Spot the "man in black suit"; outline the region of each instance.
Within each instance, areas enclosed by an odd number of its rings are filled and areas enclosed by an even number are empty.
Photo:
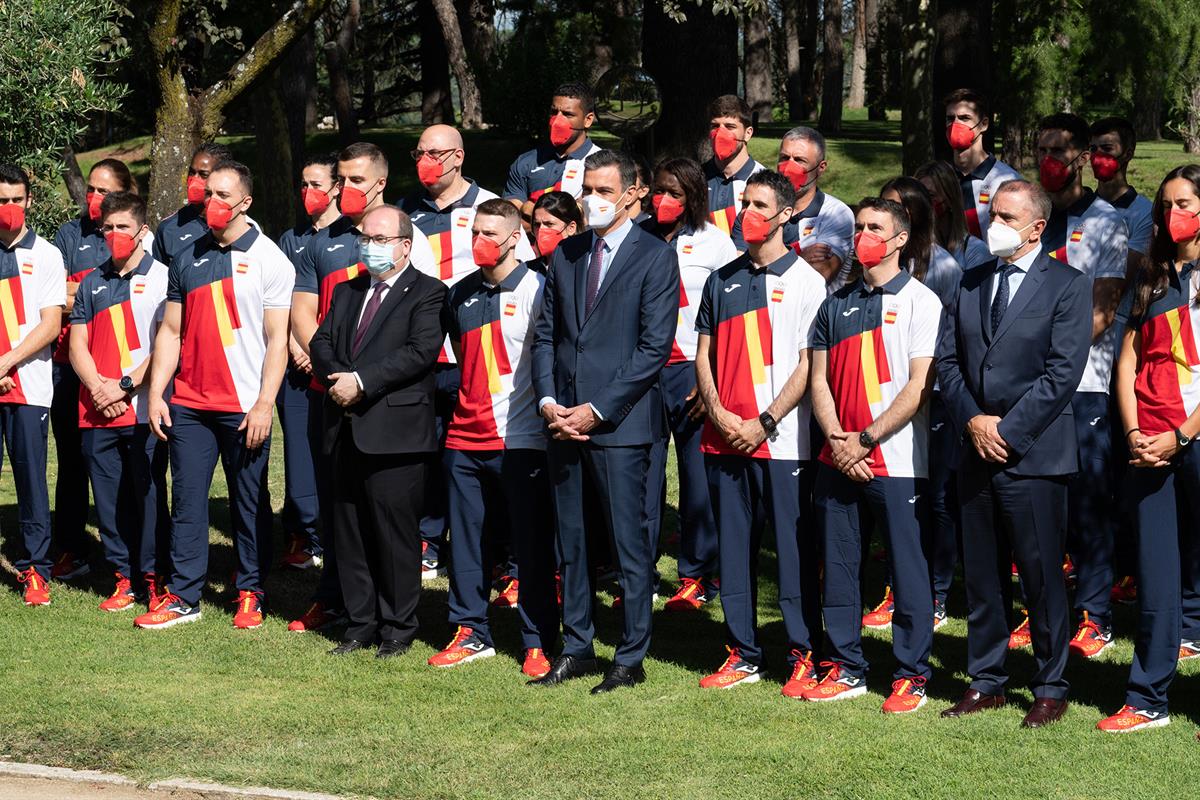
[[[624,152],[602,151],[587,157],[583,185],[584,217],[590,231],[564,240],[550,262],[532,353],[535,396],[552,438],[548,452],[562,562],[564,646],[549,673],[532,684],[552,685],[595,671],[592,572],[586,547],[584,497],[589,484],[611,535],[623,602],[624,628],[611,669],[592,693],[601,693],[644,681],[642,663],[650,643],[655,542],[642,512],[651,443],[661,438],[665,421],[658,376],[670,355],[678,317],[679,273],[674,249],[631,223],[639,210],[636,162]]]
[[[329,311],[309,343],[314,375],[323,376],[328,387],[323,410],[323,451],[332,462],[334,481],[331,521],[349,625],[342,643],[330,652],[340,656],[379,642],[376,658],[403,654],[411,645],[417,629],[416,609],[420,590],[420,519],[426,471],[437,450],[433,397],[435,383],[434,366],[443,341],[441,310],[447,290],[440,281],[422,274],[408,263],[414,231],[407,215],[394,207],[382,206],[363,217],[359,245],[367,273],[336,287]]]
[[[961,701],[942,715],[952,718],[1005,704],[1006,658],[1011,609],[1010,549],[1019,572],[1028,610],[1037,671],[1031,682],[1035,702],[1022,725],[1035,728],[1060,719],[1066,710],[1068,684],[1063,676],[1070,636],[1070,611],[1061,567],[1065,548],[1068,476],[1078,471],[1075,428],[1070,403],[1087,361],[1092,332],[1092,292],[1086,275],[1055,262],[1042,249],[1041,237],[1052,208],[1043,189],[1020,179],[1003,184],[992,196],[988,244],[997,260],[964,273],[956,300],[947,310],[939,341],[937,367],[942,396],[952,421],[963,432],[966,443],[957,479],[962,518],[965,581],[970,610],[968,620],[968,670],[974,680]]]

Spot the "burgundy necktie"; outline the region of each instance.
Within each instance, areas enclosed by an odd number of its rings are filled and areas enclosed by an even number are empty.
[[[597,298],[604,256],[604,240],[597,236],[588,266],[585,306],[585,318],[590,316]]]
[[[351,356],[356,357],[366,333],[369,328],[381,305],[384,291],[387,287],[386,282],[380,281],[374,286],[374,290],[368,301],[358,326],[352,346]]]

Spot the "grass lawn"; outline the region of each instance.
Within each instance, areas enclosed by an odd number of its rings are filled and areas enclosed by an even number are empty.
[[[951,622],[935,635],[931,703],[910,718],[885,718],[878,709],[890,686],[891,657],[887,634],[867,633],[864,643],[874,668],[868,697],[830,705],[801,704],[778,695],[785,674],[783,622],[775,608],[774,559],[767,551],[761,561],[760,619],[771,671],[763,683],[726,692],[701,692],[695,682],[724,658],[720,604],[686,618],[657,611],[647,684],[633,691],[591,698],[589,680],[546,691],[526,688],[519,670],[519,635],[513,611],[493,612],[499,657],[451,670],[433,670],[423,662],[452,636],[446,620],[446,580],[425,585],[419,642],[409,656],[380,664],[364,653],[338,660],[326,656],[331,638],[286,633],[286,621],[303,610],[316,576],[273,573],[267,583],[272,615],[258,632],[233,631],[228,577],[233,564],[223,479],[212,486],[212,584],[201,623],[161,632],[135,631],[129,615],[102,614],[95,607],[110,585],[97,555],[94,576],[77,587],[55,586],[51,608],[25,609],[11,574],[17,519],[11,470],[0,473],[0,522],[6,571],[0,586],[0,758],[109,770],[148,780],[185,776],[231,783],[399,798],[514,796],[541,797],[1057,797],[1166,795],[1195,772],[1200,663],[1185,664],[1173,690],[1175,723],[1163,730],[1127,737],[1106,737],[1092,730],[1098,718],[1120,706],[1131,653],[1132,610],[1117,612],[1118,644],[1096,662],[1070,664],[1073,706],[1062,723],[1040,731],[1021,731],[1018,724],[1032,699],[1023,685],[1034,669],[1029,652],[1012,654],[1012,706],[955,722],[937,716],[965,690],[965,605],[960,586],[950,595]],[[853,202],[899,171],[899,145],[878,139],[896,126],[854,125],[849,138],[831,142],[827,189]],[[469,173],[497,189],[518,142],[488,133],[468,137]],[[1137,187],[1148,192],[1183,153],[1172,143],[1144,145],[1135,164]],[[610,659],[620,623],[606,591],[599,612],[599,656]],[[416,128],[366,133],[397,155],[413,145]],[[275,509],[283,504],[281,437],[276,435],[270,475]],[[864,595],[871,604],[882,594],[883,566],[872,562]],[[763,135],[751,143],[754,156],[771,164],[775,141]],[[415,186],[410,169],[394,170],[391,197]],[[144,175],[143,140],[123,148]],[[670,553],[658,564],[667,585],[675,577]],[[332,136],[323,136],[313,146],[333,147]],[[84,156],[84,169],[101,153]]]

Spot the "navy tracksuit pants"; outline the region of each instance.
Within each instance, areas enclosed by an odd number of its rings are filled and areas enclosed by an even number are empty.
[[[778,566],[779,603],[789,644],[789,664],[815,649],[820,640],[820,615],[816,539],[809,520],[813,468],[811,462],[705,454],[709,488],[719,535],[719,559],[721,579],[721,601],[726,623],[729,647],[736,648],[744,661],[761,665],[764,659],[757,632],[757,586],[758,560],[764,523],[769,520],[775,535]]]
[[[859,510],[868,506],[882,533],[888,554],[895,605],[892,627],[893,651],[897,664],[893,679],[931,676],[929,657],[933,639],[932,596],[922,534],[929,516],[928,480],[902,477],[877,477],[866,483],[857,482],[823,462],[817,466],[813,502],[824,555],[824,571],[822,609],[829,650],[825,658],[841,665],[848,674],[864,677],[868,667],[861,644],[862,610],[860,586],[863,526]]]
[[[54,362],[53,367],[53,395],[50,414],[56,445],[56,475],[54,523],[54,542],[59,552],[69,552],[84,559],[92,546],[85,529],[89,506],[88,474],[82,450],[82,442],[78,408],[80,381],[70,364]]]
[[[544,451],[525,449],[474,451],[448,449],[442,454],[448,490],[450,529],[450,564],[449,621],[455,625],[470,627],[483,642],[493,645],[487,614],[492,575],[485,533],[496,528],[485,526],[485,515],[506,514],[513,534],[513,546],[519,584],[518,609],[521,618],[523,647],[553,652],[559,630],[555,582],[556,558],[547,463]]]
[[[324,393],[310,388],[307,395],[308,409],[307,426],[308,452],[312,460],[316,490],[323,560],[317,588],[314,599],[328,609],[343,609],[344,605],[336,554],[336,548],[333,543],[334,529],[332,522],[333,484],[332,457],[322,456],[324,428],[323,415]]]
[[[1114,541],[1118,520],[1117,509],[1119,505],[1114,496],[1113,441],[1110,397],[1104,393],[1080,392],[1073,395],[1072,404],[1079,450],[1080,470],[1069,483],[1069,523],[1068,546],[1076,569],[1077,579],[1074,608],[1079,618],[1085,610],[1090,619],[1105,628],[1111,624],[1111,591],[1113,584]]]
[[[245,432],[237,430],[246,414],[198,410],[172,403],[169,447],[173,493],[171,556],[173,571],[169,589],[190,606],[198,606],[207,576],[209,545],[209,494],[214,470],[219,459],[223,467],[228,487],[233,542],[237,557],[236,588],[240,591],[262,592],[265,575],[270,565],[272,521],[266,471],[269,456],[270,438],[255,452],[245,448]]]
[[[19,572],[32,568],[45,580],[49,580],[52,563],[49,555],[51,539],[51,520],[47,481],[47,445],[50,410],[46,407],[7,403],[0,403],[0,426],[17,490],[19,523],[23,546],[14,565]]]
[[[107,428],[85,428],[81,430],[83,455],[90,475],[100,534],[106,561],[112,570],[127,578],[136,579],[151,574],[165,577],[169,572],[169,521],[166,484],[167,446],[153,435],[147,423]]]
[[[441,559],[446,541],[447,519],[447,480],[440,462],[434,460],[426,481],[425,502],[420,524],[421,539],[429,557]],[[435,421],[440,453],[443,451],[448,428],[456,405],[461,377],[460,368],[455,364],[438,364],[435,369]]]
[[[665,366],[660,376],[670,436],[674,441],[678,474],[679,508],[679,535],[678,574],[680,578],[709,579],[716,577],[718,557],[718,540],[700,444],[704,420],[692,420],[688,415],[696,401],[687,402],[687,397],[696,387],[694,361]],[[664,439],[652,445],[649,477],[646,495],[648,519],[653,529],[654,542],[659,542],[666,495],[666,470],[668,459],[668,440]]]
[[[952,583],[961,545],[961,533],[954,467],[959,462],[960,433],[949,418],[939,393],[934,391],[930,403],[930,465],[929,492],[931,503],[931,535],[928,549],[934,601],[944,604]]]
[[[1127,501],[1136,512],[1138,527],[1138,582],[1139,604],[1138,630],[1125,703],[1139,709],[1167,712],[1167,693],[1177,671],[1178,648],[1184,629],[1181,594],[1184,575],[1190,578],[1200,572],[1200,487],[1200,450],[1193,444],[1174,457],[1170,466],[1157,468],[1131,468],[1127,474]]]
[[[309,442],[308,429],[309,403],[307,391],[312,378],[298,370],[289,368],[276,399],[276,406],[283,435],[285,483],[285,496],[281,519],[285,533],[303,536],[307,541],[309,551],[317,555],[322,554],[322,545],[318,526],[319,516],[319,504],[314,460]]]

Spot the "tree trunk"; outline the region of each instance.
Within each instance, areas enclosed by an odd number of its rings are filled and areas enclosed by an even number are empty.
[[[1180,129],[1184,142],[1185,152],[1189,154],[1200,154],[1200,76],[1195,76],[1187,83],[1184,95],[1186,99],[1185,108],[1184,122]]]
[[[992,50],[992,0],[939,0],[936,15],[936,47],[934,53],[932,95],[935,104],[956,88],[974,88],[990,98],[993,92],[991,68],[995,60]],[[944,134],[944,122],[942,113],[935,113],[931,120],[931,133],[938,158],[948,159],[952,153]],[[985,133],[984,146],[990,151],[997,126],[993,126]]]
[[[1133,108],[1132,121],[1138,141],[1161,141],[1164,106],[1163,98],[1167,90],[1163,76],[1159,74],[1150,75],[1140,71],[1134,79],[1134,96],[1137,100]]]
[[[642,53],[643,67],[656,81],[660,89],[662,108],[659,120],[649,133],[639,140],[639,145],[663,157],[682,155],[702,158],[702,144],[707,142],[708,119],[706,115],[707,104],[714,96],[736,92],[738,79],[737,27],[729,16],[715,16],[709,3],[699,7],[687,6],[687,20],[678,23],[668,17],[660,0],[643,0]]]
[[[590,82],[594,83],[606,72],[614,66],[637,65],[640,61],[639,42],[637,34],[637,0],[597,0],[590,10],[595,22],[594,29],[589,37],[588,70]]]
[[[745,12],[743,19],[744,53],[744,77],[745,99],[751,108],[756,125],[772,121],[773,97],[772,62],[770,48],[770,10],[764,2],[757,10]]]
[[[257,83],[252,98],[252,105],[258,163],[258,169],[255,175],[255,196],[267,202],[254,204],[251,214],[272,239],[297,223],[302,209],[296,187],[290,131],[280,86],[280,69]]]
[[[785,85],[787,101],[788,120],[800,120],[806,118],[803,88],[804,82],[801,72],[802,64],[800,39],[799,4],[802,0],[782,0],[782,44],[785,57]]]
[[[69,146],[64,149],[62,154],[63,170],[63,179],[70,196],[77,206],[82,207],[86,201],[86,181],[82,173],[75,151]]]
[[[296,45],[289,50],[282,62],[282,68],[277,71],[276,82],[287,118],[290,148],[293,155],[293,168],[307,151],[306,134],[315,128],[315,70],[314,33],[310,31],[296,41]],[[298,179],[298,169],[292,173],[293,182]]]
[[[866,64],[865,89],[866,103],[868,110],[868,119],[872,121],[886,121],[886,90],[884,82],[884,65],[880,26],[880,0],[863,0],[865,7],[864,11],[866,19]]]
[[[431,0],[418,0],[420,44],[421,119],[423,125],[455,122],[450,82],[449,61],[439,22]]]
[[[457,0],[457,13],[460,21],[465,50],[470,58],[481,96],[481,105],[483,118],[487,118],[495,101],[491,96],[495,81],[490,68],[495,62],[497,48],[496,44],[495,21],[496,8],[494,0]]]
[[[466,53],[457,13],[453,0],[432,0],[441,29],[452,71],[458,85],[462,110],[461,125],[464,129],[473,130],[483,128],[483,123],[480,94],[475,77],[475,72]]]
[[[867,47],[867,17],[865,0],[854,0],[855,24],[854,28],[850,86],[847,104],[849,108],[859,109],[865,106],[867,70],[868,66]]]
[[[844,89],[844,47],[842,33],[842,0],[824,0],[823,49],[823,70],[821,104],[819,126],[826,135],[839,133],[841,129]]]
[[[904,0],[904,23],[902,129],[903,173],[912,175],[919,166],[933,159],[932,130],[932,64],[935,36],[936,0]]]
[[[361,15],[360,0],[347,0],[345,12],[334,36],[325,46],[326,64],[339,132],[339,141],[343,147],[358,141],[360,136],[349,73],[350,56]]]

